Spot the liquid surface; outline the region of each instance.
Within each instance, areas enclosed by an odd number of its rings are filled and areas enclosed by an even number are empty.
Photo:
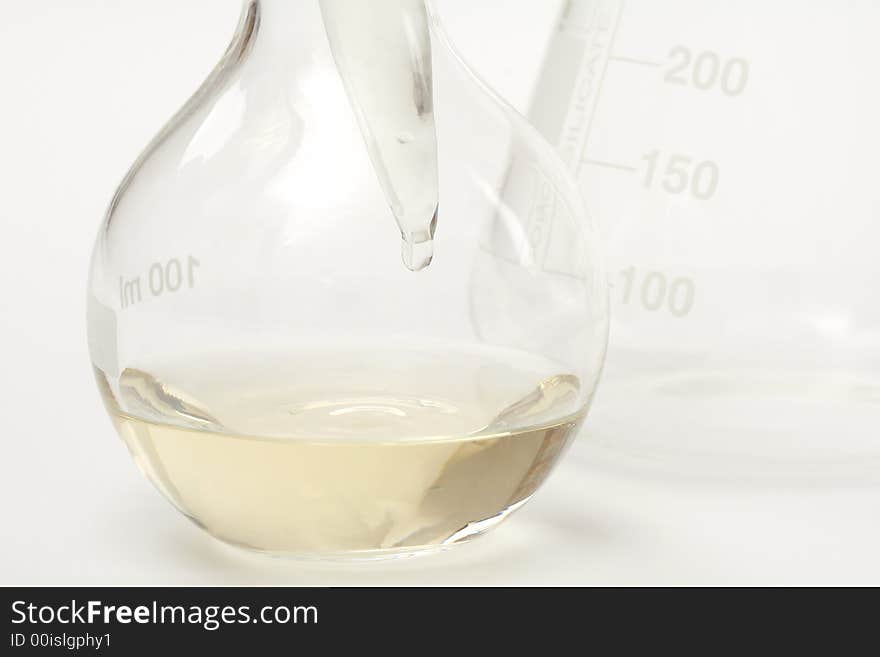
[[[457,542],[481,534],[527,500],[544,481],[580,425],[585,413],[576,376],[554,373],[550,363],[503,354],[410,352],[335,353],[315,351],[306,357],[283,359],[267,354],[217,366],[218,359],[206,357],[149,372],[133,368],[124,371],[116,387],[103,380],[102,389],[118,430],[146,475],[182,511],[216,537],[233,544],[269,552],[316,555],[397,553]]]

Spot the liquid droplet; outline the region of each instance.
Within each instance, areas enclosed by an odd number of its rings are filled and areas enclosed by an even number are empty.
[[[434,237],[438,221],[438,212],[436,209],[426,231],[414,234],[403,235],[402,248],[402,258],[405,265],[411,272],[418,272],[427,268],[432,262],[434,255]]]
[[[419,243],[415,243],[404,240],[402,244],[402,252],[403,262],[410,271],[417,272],[424,270],[430,265],[433,259],[433,240],[431,240]]]

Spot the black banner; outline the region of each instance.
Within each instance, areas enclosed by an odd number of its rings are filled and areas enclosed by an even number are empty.
[[[516,652],[589,652],[593,648],[613,646],[612,654],[642,651],[652,644],[656,650],[692,646],[711,653],[718,647],[752,649],[757,645],[790,649],[795,639],[809,636],[812,646],[821,645],[821,633],[832,634],[830,606],[816,603],[814,593],[797,591],[626,591],[607,589],[452,589],[133,588],[1,588],[5,634],[0,639],[0,654],[105,654],[109,655],[208,654],[215,649],[222,654],[348,654],[352,652],[406,654],[432,650],[475,652],[477,648],[489,648],[495,655],[502,646],[513,646]],[[874,627],[872,605],[850,614],[847,634],[834,634],[833,644],[839,648],[844,637],[854,638],[854,629]]]

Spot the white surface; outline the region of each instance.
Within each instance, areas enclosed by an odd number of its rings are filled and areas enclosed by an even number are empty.
[[[4,0],[0,37],[0,274],[2,280],[0,405],[5,433],[0,463],[0,584],[286,584],[290,585],[431,584],[774,584],[880,583],[880,486],[875,482],[770,485],[767,481],[724,481],[603,468],[591,442],[581,439],[545,490],[512,521],[478,542],[443,554],[406,561],[346,566],[307,565],[239,555],[214,543],[171,508],[138,473],[104,413],[91,374],[86,346],[84,309],[87,265],[93,237],[117,183],[144,145],[208,72],[224,48],[238,17],[239,0],[88,0],[18,3]],[[522,105],[528,96],[529,75],[538,68],[529,48],[541,23],[536,1],[454,0],[447,8],[470,13],[449,15],[450,30],[484,76]]]

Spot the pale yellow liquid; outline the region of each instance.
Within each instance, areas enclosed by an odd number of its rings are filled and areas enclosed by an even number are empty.
[[[471,353],[339,355],[319,354],[297,359],[249,359],[219,368],[208,358],[153,374],[134,369],[124,371],[116,395],[106,383],[102,387],[117,428],[145,473],[180,510],[223,541],[263,551],[305,555],[376,555],[401,553],[467,540],[485,531],[531,497],[548,475],[584,418],[578,379],[532,363],[525,370],[509,364],[508,359]]]

